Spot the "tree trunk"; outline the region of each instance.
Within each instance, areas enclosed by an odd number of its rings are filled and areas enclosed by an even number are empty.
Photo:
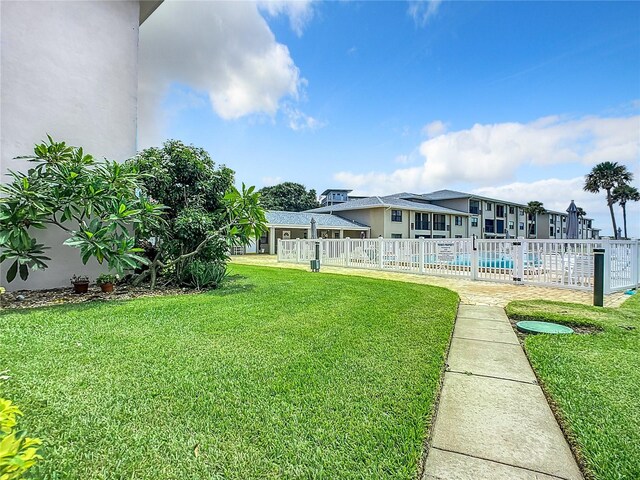
[[[621,204],[621,205],[623,213],[623,217],[624,233],[624,238],[628,240],[627,229],[626,208],[626,202],[622,203]]]
[[[617,228],[614,211],[613,208],[613,201],[611,197],[611,193],[610,189],[607,189],[607,202],[609,207],[613,228],[613,233],[614,239],[618,239],[618,235]]]

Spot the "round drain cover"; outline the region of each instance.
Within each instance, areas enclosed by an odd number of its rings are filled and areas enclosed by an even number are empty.
[[[536,321],[521,321],[516,323],[516,326],[519,331],[525,333],[536,333],[559,334],[569,334],[574,333],[573,329],[569,328],[569,327],[553,323]]]

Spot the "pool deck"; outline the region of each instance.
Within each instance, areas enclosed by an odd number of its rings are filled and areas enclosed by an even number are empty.
[[[593,292],[560,288],[479,281],[475,281],[450,277],[443,277],[387,271],[348,268],[322,265],[320,274],[325,273],[359,276],[393,280],[444,287],[457,292],[463,304],[495,306],[503,307],[512,300],[530,300],[539,299],[578,303],[589,305],[593,304]],[[276,256],[268,255],[244,255],[232,257],[231,267],[235,264],[241,264],[303,270],[310,271],[309,265],[301,264],[278,262]],[[616,307],[623,303],[627,296],[622,292],[617,292],[604,297],[605,306]]]

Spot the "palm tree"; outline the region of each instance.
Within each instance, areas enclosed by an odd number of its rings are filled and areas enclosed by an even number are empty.
[[[529,238],[532,238],[535,232],[537,238],[537,231],[538,215],[546,214],[546,210],[543,206],[543,203],[538,201],[530,201],[527,205],[524,210],[528,214],[530,221],[533,217],[534,221],[528,229]]]
[[[577,207],[577,214],[578,218],[582,218],[586,217],[587,213],[582,207]]]
[[[626,206],[626,202],[632,201],[636,202],[640,201],[640,193],[637,188],[627,184],[622,184],[614,188],[612,195],[614,202],[619,203],[622,209],[623,213],[624,235],[625,239],[628,238],[627,231]]]
[[[629,183],[633,177],[632,173],[628,171],[626,166],[620,165],[616,162],[612,162],[606,161],[594,166],[591,172],[585,176],[585,181],[584,190],[593,193],[598,193],[602,190],[605,190],[607,195],[607,204],[609,207],[614,234],[614,239],[618,237],[617,227],[613,207],[615,201],[612,194],[613,189],[617,186]]]

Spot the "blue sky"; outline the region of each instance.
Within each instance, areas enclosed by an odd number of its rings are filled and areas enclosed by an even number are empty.
[[[358,194],[386,194],[401,191],[424,192],[442,188],[458,189],[516,201],[540,200],[550,209],[564,210],[574,198],[607,234],[611,227],[603,197],[582,192],[582,178],[598,161],[618,161],[640,176],[640,2],[177,2],[167,1],[141,26],[139,147],[160,144],[165,138],[175,138],[206,148],[215,160],[236,170],[238,180],[258,187],[287,180],[299,182],[320,192],[329,187],[351,188]],[[640,235],[640,204],[629,205],[630,234]]]

